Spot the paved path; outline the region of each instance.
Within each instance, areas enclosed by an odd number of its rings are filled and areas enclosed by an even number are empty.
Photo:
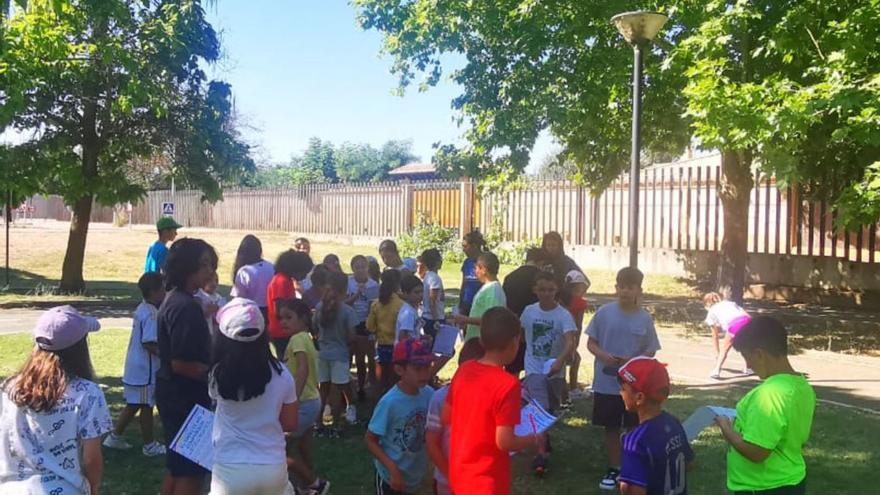
[[[7,334],[30,332],[43,310],[22,308],[20,309],[0,309],[0,335]],[[89,315],[98,317],[102,327],[106,329],[113,328],[122,328],[126,329],[131,328],[132,321],[130,317],[132,310],[126,308],[96,307],[94,311],[90,308],[89,310],[84,312]]]

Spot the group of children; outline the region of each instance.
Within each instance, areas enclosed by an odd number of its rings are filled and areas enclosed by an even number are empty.
[[[236,257],[229,303],[217,293],[217,254],[203,240],[183,239],[166,249],[151,245],[146,266],[163,270],[143,273],[138,284],[144,300],[135,312],[123,379],[125,408],[112,429],[102,391],[94,386],[85,335],[99,325],[68,307],[49,310],[34,329],[36,348],[24,368],[3,385],[0,423],[20,431],[20,435],[0,435],[0,487],[63,486],[75,493],[96,493],[100,482],[100,441],[110,448],[131,448],[121,435],[136,414],[140,416],[144,455],[168,455],[162,495],[199,493],[205,470],[154,440],[152,410],[157,402],[167,444],[173,439],[194,405],[215,409],[211,494],[326,494],[331,483],[318,477],[313,457],[313,435],[340,436],[342,419],[357,422],[355,402],[371,390],[379,398],[368,424],[364,441],[375,462],[376,494],[416,493],[432,463],[435,493],[511,493],[511,453],[534,449],[533,471],[542,476],[549,468],[550,439],[547,432],[516,436],[521,407],[531,401],[557,414],[578,390],[579,334],[587,334],[587,348],[594,356],[592,423],[603,428],[608,470],[598,486],[626,494],[687,494],[687,470],[695,457],[677,420],[661,409],[671,387],[665,366],[652,357],[661,347],[650,315],[641,305],[643,275],[635,268],[624,268],[616,275],[617,300],[601,306],[583,331],[589,278],[562,251],[561,236],[552,232],[501,285],[498,258],[485,250],[479,232],[465,235],[460,304],[447,316],[440,251],[428,248],[417,260],[402,258],[392,240],[383,241],[378,250],[385,271],[373,257],[354,256],[347,276],[335,254],[313,265],[308,240],[300,238],[272,264],[263,259],[260,240],[245,236]],[[718,369],[732,346],[764,382],[739,402],[737,421],[717,420],[728,443],[728,486],[734,493],[803,494],[805,469],[800,449],[809,435],[815,398],[808,383],[788,364],[785,328],[769,317],[746,319],[723,302],[707,295],[708,323],[727,332],[723,353],[719,348]],[[441,386],[436,376],[452,356],[435,352],[433,339],[446,323],[460,326],[464,342],[458,351],[458,368],[449,385]],[[69,466],[64,449],[43,453],[55,426],[67,403],[83,404],[68,434],[82,454]],[[162,218],[157,245],[175,240],[178,223]],[[34,381],[47,371],[56,374],[52,391]],[[36,418],[37,431],[24,418]]]

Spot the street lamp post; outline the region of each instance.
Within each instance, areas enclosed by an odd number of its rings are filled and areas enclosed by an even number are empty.
[[[632,46],[634,55],[632,103],[632,131],[630,177],[629,190],[629,236],[630,266],[634,268],[638,267],[638,233],[640,162],[640,134],[643,51],[660,30],[667,20],[665,15],[654,12],[644,12],[640,11],[619,14],[613,17],[612,21],[626,41]]]

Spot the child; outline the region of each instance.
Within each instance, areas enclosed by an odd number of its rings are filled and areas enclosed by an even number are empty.
[[[138,286],[143,297],[133,316],[133,326],[125,361],[123,377],[123,396],[127,405],[121,414],[113,431],[105,438],[103,445],[110,448],[127,449],[132,447],[121,435],[137,413],[140,417],[140,426],[143,443],[142,454],[151,457],[165,454],[165,447],[154,440],[153,431],[153,409],[155,402],[155,378],[159,366],[156,323],[158,308],[166,296],[162,276],[156,272],[148,272],[139,277]]]
[[[289,249],[279,255],[274,266],[275,273],[267,288],[268,320],[268,333],[270,341],[274,348],[278,359],[283,361],[285,357],[285,350],[290,337],[282,328],[276,305],[278,301],[291,299],[295,298],[294,280],[302,279],[312,270],[313,264],[310,258],[306,254]]]
[[[703,298],[703,304],[707,311],[705,322],[712,329],[713,343],[716,355],[716,366],[710,374],[711,379],[720,379],[721,370],[731,348],[736,335],[752,318],[735,302],[723,300],[719,294],[714,292],[709,292]],[[723,347],[719,350],[719,332],[725,332]],[[744,374],[752,374],[746,365],[743,371]]]
[[[377,364],[377,377],[383,394],[389,390],[395,381],[395,377],[392,366],[393,347],[396,339],[396,329],[397,321],[403,301],[398,295],[401,279],[400,272],[396,270],[387,270],[382,273],[378,300],[372,303],[366,325],[368,330],[376,336],[377,346],[376,360]]]
[[[481,287],[482,283],[476,273],[476,264],[485,244],[485,240],[479,231],[472,231],[464,236],[462,242],[462,248],[466,256],[461,268],[462,277],[462,281],[460,289],[459,314],[465,315],[469,315],[474,298]]]
[[[322,264],[332,273],[344,273],[341,267],[341,263],[339,257],[333,253],[326,255],[323,259]]]
[[[556,297],[559,290],[557,278],[549,272],[541,272],[535,277],[534,288],[539,302],[526,307],[521,317],[522,327],[525,332],[526,347],[524,363],[526,375],[522,383],[527,395],[547,411],[556,412],[561,404],[561,396],[565,386],[565,363],[569,360],[575,349],[577,327],[569,311],[564,307],[557,303]],[[533,462],[533,468],[538,475],[543,475],[546,469],[547,456],[545,450],[540,448]]]
[[[736,421],[720,416],[715,419],[730,447],[727,452],[727,487],[733,493],[803,495],[805,491],[806,467],[803,455],[803,446],[809,439],[815,407],[815,392],[804,376],[793,369],[788,359],[787,332],[780,322],[770,317],[760,316],[753,319],[739,331],[733,345],[763,382],[745,395],[736,405]]]
[[[0,471],[0,493],[96,495],[100,489],[103,467],[101,437],[112,429],[112,423],[103,392],[95,382],[86,335],[101,328],[96,318],[82,316],[69,305],[48,309],[39,318],[33,330],[35,345],[24,365],[2,385],[0,392]]]
[[[262,314],[255,302],[246,299],[234,298],[218,312],[219,335],[215,343],[215,362],[209,376],[209,393],[216,402],[213,426],[213,462],[210,493],[214,494],[257,493],[271,495],[288,495],[293,493],[293,488],[288,480],[284,433],[296,430],[298,419],[298,407],[295,383],[290,373],[271,353]]]
[[[426,427],[426,447],[430,458],[434,466],[434,495],[451,495],[452,493],[448,482],[449,474],[448,464],[450,439],[450,428],[442,423],[442,412],[450,385],[445,385],[434,392],[429,405]],[[483,357],[484,351],[481,345],[475,345],[463,350],[459,355],[458,365]]]
[[[304,237],[300,237],[294,240],[294,248],[297,252],[301,252],[307,255],[310,255],[310,248],[311,248],[309,239]]]
[[[418,314],[418,310],[423,298],[423,284],[415,275],[409,274],[404,274],[401,280],[401,294],[403,302],[396,321],[395,341],[395,345],[402,340],[410,338],[416,338],[422,336],[422,322]]]
[[[233,268],[233,286],[230,293],[231,297],[245,298],[254,301],[259,307],[263,314],[264,320],[268,320],[267,288],[275,273],[273,264],[262,258],[263,253],[261,241],[255,236],[248,233],[242,240],[239,246]]]
[[[577,349],[580,343],[580,336],[583,330],[583,320],[585,312],[587,308],[587,302],[584,296],[589,288],[590,282],[588,278],[582,272],[575,270],[571,270],[566,276],[565,280],[566,286],[563,291],[561,299],[573,317],[577,330],[575,340],[575,345],[571,360],[569,363],[568,389],[564,390],[563,397],[564,402],[569,402],[569,393],[575,393],[579,390],[578,383],[578,372],[581,361],[581,357]]]
[[[375,374],[375,368],[373,342],[366,325],[372,303],[379,297],[379,284],[369,277],[369,265],[367,259],[361,255],[353,256],[350,264],[353,274],[348,277],[348,297],[346,301],[354,310],[356,315],[355,342],[353,347],[357,376],[357,394],[359,402],[366,399],[365,385],[368,375],[372,378]]]
[[[506,297],[502,285],[498,281],[497,277],[500,266],[497,256],[489,252],[483,252],[477,258],[475,268],[476,276],[482,285],[473,298],[468,316],[458,315],[455,320],[459,324],[467,324],[465,335],[465,346],[469,341],[480,338],[480,328],[482,315],[492,307],[507,306]]]
[[[541,435],[515,436],[514,428],[520,421],[520,384],[516,378],[504,371],[503,367],[514,359],[517,353],[522,333],[517,317],[507,308],[496,307],[489,310],[483,316],[480,341],[485,350],[484,356],[478,360],[466,362],[457,371],[451,383],[442,415],[443,423],[450,427],[449,479],[452,492],[460,494],[510,494],[511,470],[510,453],[541,444]]]
[[[382,271],[380,266],[376,258],[372,256],[367,256],[366,258],[368,261],[368,271],[371,279],[372,279],[378,283],[380,280]]]
[[[415,275],[420,279],[424,281],[425,276],[428,270],[423,260],[423,258],[421,255],[416,257],[416,270]]]
[[[410,274],[414,274],[417,270],[416,261],[412,258],[401,258],[397,245],[393,240],[387,239],[381,242],[378,249],[381,258],[387,269],[392,269],[401,271]]]
[[[281,325],[286,334],[291,336],[286,349],[285,360],[288,368],[293,376],[299,403],[297,428],[287,436],[287,461],[288,471],[294,475],[299,484],[299,493],[306,495],[320,495],[328,492],[331,483],[316,477],[313,454],[313,437],[312,432],[321,412],[321,403],[317,380],[317,367],[318,355],[309,331],[312,314],[307,304],[298,299],[278,300],[276,304]]]
[[[653,356],[660,347],[652,319],[649,313],[640,307],[641,287],[644,276],[637,268],[628,267],[620,270],[615,278],[618,301],[606,304],[599,308],[586,330],[588,337],[588,349],[595,357],[594,367],[592,423],[604,427],[604,443],[609,465],[608,471],[600,482],[600,490],[616,490],[620,468],[621,450],[620,435],[622,429],[631,429],[639,423],[636,413],[627,412],[620,394],[620,387],[616,378],[619,367],[631,358],[637,356]]]
[[[314,267],[311,274],[308,279],[310,282],[308,287],[302,295],[302,299],[314,310],[318,305],[322,299],[326,290],[329,271],[322,263]]]
[[[217,291],[219,284],[218,276],[216,270],[211,277],[207,281],[204,286],[200,288],[195,295],[195,298],[199,300],[203,313],[212,336],[216,335],[217,329],[217,324],[215,318],[217,311],[228,301]]]
[[[621,495],[687,494],[686,472],[692,464],[694,455],[681,424],[675,417],[663,411],[662,404],[669,395],[670,383],[665,366],[652,358],[635,357],[621,367],[617,375],[621,385],[620,393],[627,411],[638,413],[639,426],[623,437],[622,465],[619,478]]]
[[[168,253],[167,243],[174,241],[177,235],[177,229],[183,227],[170,217],[162,217],[157,221],[156,226],[158,234],[158,240],[151,245],[146,256],[144,272],[163,272],[166,258]]]
[[[331,437],[337,437],[341,434],[338,422],[340,414],[338,395],[342,395],[346,404],[345,417],[349,423],[354,424],[357,420],[356,411],[350,392],[350,363],[349,344],[354,336],[357,317],[353,309],[345,303],[348,285],[348,279],[343,273],[329,272],[327,286],[322,301],[317,307],[314,317],[314,327],[318,333],[319,359],[317,373],[320,384],[322,405],[330,408],[334,426],[329,432]]]
[[[440,324],[445,324],[445,295],[442,281],[438,273],[442,266],[442,257],[439,250],[431,248],[424,251],[421,256],[426,270],[423,280],[423,294],[422,309],[423,327],[426,334],[435,339]]]
[[[412,494],[418,490],[427,468],[427,454],[425,446],[425,426],[428,406],[433,392],[428,385],[433,357],[429,342],[421,339],[410,338],[395,344],[393,359],[395,370],[400,376],[398,384],[382,397],[375,407],[365,437],[366,446],[375,459],[377,495]]]

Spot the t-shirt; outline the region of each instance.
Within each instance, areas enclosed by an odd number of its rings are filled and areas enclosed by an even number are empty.
[[[136,309],[133,316],[132,328],[124,366],[123,384],[133,386],[143,386],[155,384],[155,377],[159,367],[159,360],[158,356],[151,354],[144,348],[143,343],[157,343],[157,322],[158,308],[144,300]]]
[[[422,315],[425,320],[441,320],[445,319],[445,297],[443,283],[441,279],[437,273],[433,271],[428,271],[425,275],[423,282],[424,287],[423,294]],[[430,301],[430,295],[431,289],[438,291],[438,296],[433,306]]]
[[[616,301],[601,306],[591,320],[585,333],[596,341],[603,350],[613,355],[625,358],[629,358],[656,352],[661,348],[652,319],[649,313],[641,308],[632,313],[624,312]],[[604,394],[619,394],[620,388],[617,378],[617,367],[608,367],[597,357],[594,361],[594,375],[592,387],[593,391]]]
[[[370,309],[372,302],[379,298],[379,283],[369,277],[363,284],[363,288],[361,295],[354,300],[351,305],[355,312],[356,316],[356,320],[358,324],[366,322],[369,315]],[[355,279],[354,275],[350,275],[348,282],[348,296],[350,297],[357,293],[359,288],[360,283]]]
[[[526,374],[544,374],[544,365],[548,360],[557,358],[564,351],[565,342],[564,333],[577,332],[577,328],[570,312],[564,307],[558,304],[551,310],[547,311],[540,308],[540,303],[536,303],[525,308],[520,320],[525,332],[526,351],[524,361]]]
[[[731,323],[737,319],[749,314],[734,302],[730,301],[721,301],[714,304],[709,308],[705,322],[709,326],[717,326],[721,327],[723,331],[728,332]]]
[[[366,324],[368,331],[375,333],[378,345],[393,345],[396,341],[396,332],[398,317],[401,308],[404,303],[400,297],[393,293],[388,304],[383,304],[378,300],[373,302]]]
[[[412,307],[409,303],[405,302],[401,306],[396,323],[394,344],[398,343],[400,339],[400,335],[401,331],[405,331],[409,332],[411,337],[416,337],[421,335],[422,326],[422,321],[418,314],[416,309]]]
[[[492,281],[483,285],[474,297],[470,312],[468,316],[474,318],[481,318],[485,312],[494,307],[504,307],[507,303],[505,294],[501,285],[498,281]],[[466,329],[465,338],[466,341],[471,339],[480,337],[480,325],[469,324]]]
[[[104,395],[96,383],[75,377],[70,383],[56,406],[47,412],[38,413],[29,408],[19,408],[9,397],[7,393],[0,393],[0,484],[3,494],[88,494],[90,485],[83,472],[81,461],[82,452],[81,441],[100,437],[112,430],[112,422]],[[14,389],[14,382],[9,384],[9,389]]]
[[[155,272],[160,272],[163,270],[168,251],[168,249],[163,241],[156,240],[149,248],[146,257],[144,269],[144,273]]]
[[[319,398],[319,394],[317,380],[317,364],[318,354],[313,341],[308,332],[299,332],[291,337],[285,352],[285,360],[291,374],[296,375],[297,362],[295,356],[296,353],[304,353],[308,362],[308,375],[299,398],[302,402]]]
[[[460,307],[463,309],[469,309],[473,303],[473,300],[482,285],[476,274],[476,258],[466,258],[461,267],[462,277],[462,288],[460,296]]]
[[[814,390],[803,376],[790,374],[777,374],[769,377],[743,397],[736,406],[737,417],[733,424],[734,430],[740,433],[745,441],[770,450],[770,454],[761,464],[750,461],[729,446],[727,456],[727,486],[730,491],[752,491],[767,490],[800,483],[806,477],[806,468],[802,450],[810,435],[816,399]]]
[[[409,395],[401,390],[396,384],[377,403],[367,429],[379,437],[379,444],[386,455],[391,458],[401,471],[407,492],[415,493],[420,485],[427,467],[428,459],[425,443],[425,429],[428,406],[434,391],[429,387],[424,387],[415,395]],[[390,482],[390,473],[380,461],[374,460],[375,467],[384,481]]]
[[[435,390],[430,402],[428,410],[426,429],[427,432],[438,433],[441,435],[441,449],[444,456],[448,459],[450,448],[450,429],[442,423],[442,410],[443,406],[446,402],[446,398],[450,387],[446,385],[436,390]],[[448,484],[448,480],[440,470],[435,467],[434,472],[434,479],[444,484]]]
[[[588,305],[586,300],[580,297],[574,297],[570,302],[567,308],[573,317],[577,317],[577,315],[587,310]]]
[[[178,413],[187,414],[194,404],[206,406],[210,405],[206,382],[193,379],[174,373],[171,366],[171,360],[177,360],[197,362],[207,365],[211,365],[211,336],[201,308],[193,295],[179,289],[174,289],[169,292],[159,310],[157,318],[157,327],[160,364],[156,382],[162,390],[157,389],[157,402],[162,403],[159,407],[173,408]]]
[[[663,411],[661,414],[641,424],[623,437],[622,444],[622,465],[619,479],[629,484],[644,487],[647,495],[663,495],[674,494],[687,495],[686,465],[694,459],[694,454],[687,440],[686,435],[679,421],[671,415]]]
[[[341,361],[348,362],[350,358],[348,341],[356,325],[356,316],[353,309],[345,303],[340,302],[335,317],[327,326],[321,322],[323,305],[319,303],[313,318],[314,327],[318,332],[319,358],[328,361]]]
[[[280,299],[294,299],[296,296],[293,283],[290,277],[282,273],[276,273],[272,278],[267,288],[266,300],[268,305],[268,334],[270,338],[283,338],[287,336],[282,328],[279,316],[276,311],[276,301]]]
[[[273,263],[263,260],[259,261],[259,262],[241,267],[236,274],[231,292],[231,297],[237,297],[249,299],[255,302],[260,308],[267,307],[267,292],[268,286],[275,274]]]
[[[503,287],[507,301],[507,307],[519,317],[527,306],[536,303],[538,299],[533,290],[535,278],[540,271],[536,266],[529,265],[525,265],[516,269],[505,277]]]
[[[501,426],[516,426],[520,420],[520,409],[521,391],[519,381],[500,367],[488,365],[472,360],[461,365],[454,376],[446,400],[451,409],[449,470],[451,487],[454,493],[495,494],[509,494],[511,485],[511,465],[509,453],[498,448],[496,441],[496,427]]]
[[[211,398],[216,400],[212,437],[214,462],[221,464],[254,464],[263,465],[284,463],[286,458],[284,434],[280,420],[280,413],[283,405],[295,403],[297,399],[294,380],[287,368],[281,365],[280,373],[273,366],[270,379],[263,394],[245,401],[230,400],[222,398],[212,377],[210,391]]]

